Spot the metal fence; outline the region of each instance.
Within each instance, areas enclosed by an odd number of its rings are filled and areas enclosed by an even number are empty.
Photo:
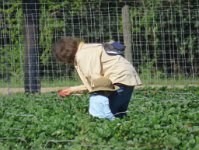
[[[14,90],[34,85],[44,88],[48,86],[48,91],[53,88],[78,84],[80,83],[73,66],[66,66],[55,61],[51,54],[51,45],[58,39],[63,36],[73,36],[82,39],[88,43],[101,43],[112,40],[127,44],[127,48],[131,48],[132,62],[140,76],[144,85],[178,86],[191,85],[198,85],[199,71],[199,0],[193,0],[186,1],[182,0],[168,0],[146,1],[143,0],[137,1],[136,0],[123,2],[115,1],[70,2],[66,1],[57,3],[38,1],[35,3],[29,3],[13,2],[8,0],[0,3],[0,84],[1,90],[7,93],[14,92]],[[128,33],[130,34],[130,43],[126,43],[125,39]]]

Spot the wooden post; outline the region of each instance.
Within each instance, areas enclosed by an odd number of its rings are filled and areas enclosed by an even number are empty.
[[[39,22],[39,4],[38,0],[23,0],[23,4],[24,22],[24,35],[25,39],[24,44],[24,69],[24,84],[25,92],[31,93],[35,93],[40,92],[41,87],[40,87],[39,68]]]
[[[131,27],[130,18],[129,11],[129,7],[128,5],[124,5],[122,9],[122,15],[123,31],[123,35],[124,43],[126,47],[125,52],[125,58],[131,63],[133,63],[132,58],[132,46],[131,31]]]

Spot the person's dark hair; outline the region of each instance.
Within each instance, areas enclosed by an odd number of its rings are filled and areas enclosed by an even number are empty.
[[[78,47],[78,46],[80,42],[78,39],[70,37],[63,37],[60,39],[53,45],[52,49],[53,55],[58,61],[69,64],[74,63],[75,55],[77,51]]]

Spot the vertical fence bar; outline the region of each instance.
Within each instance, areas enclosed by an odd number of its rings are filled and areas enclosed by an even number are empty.
[[[132,57],[132,47],[131,32],[131,27],[130,20],[129,7],[128,5],[124,5],[122,9],[122,17],[123,29],[123,33],[124,43],[126,47],[125,54],[125,58],[131,63],[133,62]]]
[[[39,31],[38,27],[39,27],[38,23],[39,19],[38,18],[39,4],[38,0],[23,0],[23,11],[25,19],[24,22],[24,32],[25,36],[24,47],[25,48],[24,55],[25,62],[24,63],[24,84],[25,92],[31,93],[35,93],[40,92],[41,87],[40,87],[39,68],[39,41],[38,37],[39,39],[38,33],[39,35]]]

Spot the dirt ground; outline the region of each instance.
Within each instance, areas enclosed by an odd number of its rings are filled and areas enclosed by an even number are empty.
[[[0,95],[9,95],[17,93],[24,93],[24,88],[0,88]],[[59,90],[64,88],[62,87],[44,87],[46,88],[41,88],[41,93],[53,92],[57,92]],[[182,85],[178,85],[172,86],[174,85],[168,85],[170,86],[166,86],[168,88],[175,88],[173,87],[178,88],[183,88],[186,86]],[[161,85],[151,85],[148,87],[166,87]],[[137,86],[136,89],[145,87],[147,86]],[[188,85],[191,86],[199,86],[199,85],[195,84],[197,85]]]
[[[0,95],[8,95],[18,93],[24,93],[24,91],[25,93],[24,88],[0,88]],[[56,87],[50,88],[52,87],[48,87],[46,88],[41,88],[41,93],[51,92],[55,92],[61,89],[63,89],[63,87]]]

